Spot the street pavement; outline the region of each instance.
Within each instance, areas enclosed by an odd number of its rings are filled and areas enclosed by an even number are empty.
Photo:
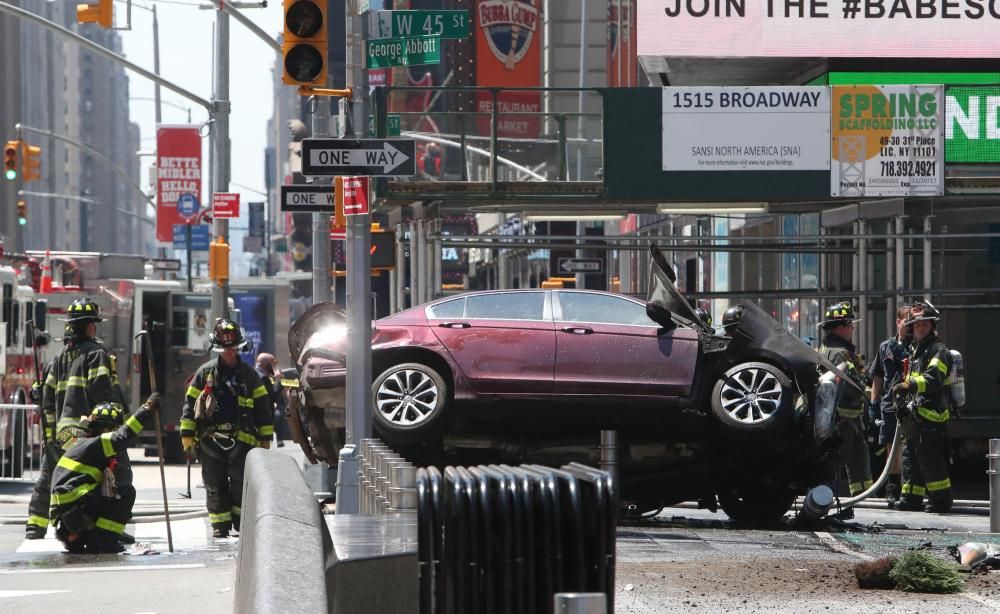
[[[856,509],[856,518],[846,523],[799,527],[787,523],[766,530],[735,526],[725,515],[687,506],[665,509],[653,520],[623,523],[617,534],[616,612],[655,613],[704,608],[712,612],[927,612],[1000,612],[1000,574],[970,575],[961,595],[922,595],[891,591],[858,590],[852,568],[858,562],[919,547],[947,559],[947,547],[971,541],[1000,542],[1000,536],[989,535],[989,518],[982,512],[943,515],[875,509]],[[1,483],[0,490],[0,569],[0,613],[13,614],[72,610],[74,614],[232,612],[238,538],[213,540],[205,516],[172,521],[174,552],[168,553],[165,522],[132,523],[128,528],[140,543],[126,555],[66,555],[54,538],[29,542],[23,540],[23,525],[30,488],[28,484]],[[159,472],[155,459],[142,457],[142,450],[132,450],[139,517],[162,508]],[[204,489],[200,487],[200,468],[193,466],[191,500],[178,496],[187,490],[185,466],[166,467],[170,510],[185,515],[204,510]],[[271,452],[300,456],[292,445]]]

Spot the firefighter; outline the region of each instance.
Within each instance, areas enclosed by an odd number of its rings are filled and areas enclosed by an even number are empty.
[[[283,390],[280,383],[280,372],[277,368],[275,355],[263,352],[257,355],[255,362],[255,369],[266,387],[273,407],[274,424],[277,446],[281,448],[285,445],[284,441],[292,438],[287,424],[286,415],[287,409]]]
[[[850,495],[857,495],[873,485],[869,455],[862,415],[865,410],[865,400],[862,391],[850,385],[842,385],[840,389],[837,405],[836,437],[840,440],[839,454],[833,469],[835,478],[842,466],[846,466]],[[852,341],[856,319],[854,309],[849,303],[843,302],[827,307],[821,324],[824,333],[820,352],[864,390],[861,362]],[[842,518],[853,518],[853,513],[849,508],[842,513]]]
[[[70,553],[118,553],[124,550],[120,537],[131,515],[136,494],[131,478],[131,466],[121,460],[127,456],[127,448],[152,421],[153,413],[159,410],[159,395],[154,392],[136,414],[125,419],[126,412],[122,404],[106,402],[98,404],[80,423],[85,432],[59,460],[52,476],[51,517],[56,527],[56,536]]]
[[[908,376],[892,388],[892,393],[906,397],[916,422],[912,436],[908,436],[902,459],[902,499],[895,509],[911,511],[922,509],[925,494],[929,502],[925,509],[930,512],[947,513],[952,508],[953,498],[949,470],[949,458],[947,424],[950,417],[949,404],[949,392],[945,384],[953,364],[952,355],[936,331],[941,312],[928,301],[919,300],[912,304],[906,326],[912,326],[912,351]]]
[[[898,308],[896,318],[897,334],[881,343],[869,372],[871,383],[871,404],[870,419],[879,425],[878,443],[886,455],[894,439],[897,423],[892,388],[902,380],[903,360],[909,356],[909,335],[906,324],[910,313],[910,305],[905,305]],[[891,510],[899,500],[901,484],[900,473],[901,469],[898,457],[893,459],[885,491],[885,498]]]
[[[241,361],[238,353],[247,343],[238,325],[227,319],[219,319],[210,336],[213,349],[221,355],[198,368],[187,390],[181,421],[181,435],[184,448],[189,454],[196,447],[205,487],[209,517],[215,538],[227,538],[231,529],[239,530],[245,456],[255,447],[269,448],[274,429],[272,408],[267,389],[253,366]]]
[[[51,445],[59,454],[64,453],[85,431],[80,421],[89,415],[96,405],[103,402],[116,402],[127,409],[127,405],[119,384],[117,366],[114,356],[109,354],[97,338],[97,324],[102,321],[98,305],[88,298],[75,299],[67,308],[66,331],[63,351],[50,362],[41,392],[41,409],[55,424],[54,436]],[[43,469],[29,504],[29,518],[26,533],[26,539],[44,539],[46,526],[41,526],[49,511],[48,488],[49,473],[45,473]],[[129,543],[135,542],[129,534],[123,534],[122,539]],[[128,464],[127,456],[119,462]],[[132,479],[129,471],[126,479]]]

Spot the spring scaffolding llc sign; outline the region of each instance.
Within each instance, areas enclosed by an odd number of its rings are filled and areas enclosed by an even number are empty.
[[[931,196],[944,194],[944,173],[943,86],[866,86],[836,86],[832,88],[833,104],[831,116],[832,149],[831,178],[831,195],[837,197]]]
[[[663,171],[790,171],[827,170],[830,165],[830,93],[827,87],[790,87],[663,87],[662,145],[663,149],[662,165]]]

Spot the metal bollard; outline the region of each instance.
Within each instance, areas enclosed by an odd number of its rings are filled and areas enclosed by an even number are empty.
[[[554,614],[604,614],[607,610],[607,602],[605,593],[556,593],[554,596]]]
[[[614,484],[618,484],[618,430],[600,430],[600,468],[610,474]]]
[[[988,467],[987,474],[989,475],[990,493],[990,533],[1000,533],[1000,439],[989,439]]]

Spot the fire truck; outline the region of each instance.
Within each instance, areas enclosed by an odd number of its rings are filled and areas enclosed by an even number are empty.
[[[0,265],[0,304],[2,308],[2,320],[0,324],[0,402],[12,405],[30,405],[30,390],[35,377],[33,349],[34,338],[30,321],[42,322],[46,321],[46,302],[39,298],[27,281],[28,273],[24,268]],[[0,410],[0,477],[20,478],[27,468],[37,465],[41,439],[41,430],[38,412],[9,408]]]

